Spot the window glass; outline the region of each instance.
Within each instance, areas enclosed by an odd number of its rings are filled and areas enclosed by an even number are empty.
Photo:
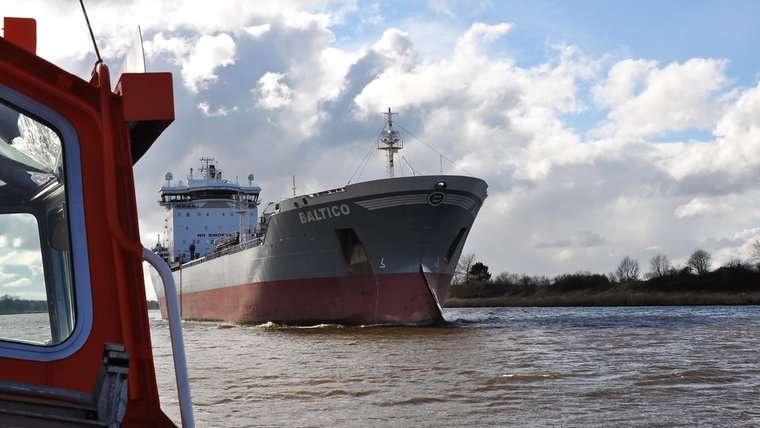
[[[65,180],[61,139],[54,130],[16,108],[0,103],[0,339],[47,345],[53,345],[63,342],[71,335],[76,321],[68,217],[66,206]]]

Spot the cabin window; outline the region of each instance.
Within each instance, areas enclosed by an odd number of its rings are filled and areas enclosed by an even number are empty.
[[[70,210],[70,199],[62,132],[23,109],[0,99],[0,345],[6,342],[17,342],[27,346],[56,347],[71,337],[78,325],[82,328],[77,312],[89,306],[83,302],[78,306],[74,276],[76,269],[72,257],[72,230],[83,230],[83,219],[75,219],[80,213],[83,218],[81,204],[77,210]],[[0,86],[0,94],[4,97],[13,92]],[[76,181],[77,193],[81,195],[81,176]],[[62,131],[76,140],[70,129]],[[9,347],[22,353],[25,347]],[[57,120],[70,127],[62,118],[56,116]],[[7,350],[9,346],[0,346],[0,352]],[[26,101],[27,106],[34,107],[34,102]]]

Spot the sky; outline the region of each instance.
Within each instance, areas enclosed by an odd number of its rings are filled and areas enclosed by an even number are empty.
[[[490,272],[553,276],[574,272],[611,273],[626,255],[636,259],[645,273],[653,256],[664,253],[674,265],[683,266],[693,250],[704,249],[713,255],[713,269],[735,259],[750,260],[754,240],[760,239],[760,31],[760,2],[748,0],[712,1],[583,0],[569,1],[294,1],[260,2],[185,0],[90,0],[85,3],[100,52],[116,79],[128,47],[140,26],[148,71],[173,72],[176,120],[134,168],[141,235],[144,245],[152,248],[163,229],[164,210],[156,204],[165,171],[181,179],[205,157],[213,157],[229,178],[254,174],[264,204],[292,194],[293,176],[300,194],[385,176],[383,154],[373,153],[365,168],[360,167],[383,125],[381,113],[391,107],[406,143],[400,155],[418,172],[474,175],[488,181],[488,195],[463,250],[488,266]],[[78,1],[4,0],[0,10],[4,16],[26,16],[38,19],[38,55],[85,79],[95,64],[95,53]]]

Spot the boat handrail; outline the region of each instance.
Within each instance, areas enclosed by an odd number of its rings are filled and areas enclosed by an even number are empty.
[[[163,283],[166,306],[169,324],[171,341],[180,410],[182,426],[186,428],[194,428],[194,422],[186,360],[176,288],[170,268],[157,254],[143,246],[143,260],[148,262],[151,266],[157,270]]]
[[[215,248],[222,248],[238,244],[240,241],[240,232],[235,231],[226,234],[218,238],[213,240],[213,244]]]
[[[345,187],[339,187],[341,188],[336,188],[322,191],[315,193],[307,194],[306,196],[310,198],[314,198],[315,197],[328,195],[336,193],[341,193],[346,191]]]
[[[257,235],[253,238],[240,243],[223,248],[193,260],[170,267],[172,270],[183,269],[212,260],[221,256],[238,252],[250,248],[258,246],[263,244],[265,239],[265,234]]]

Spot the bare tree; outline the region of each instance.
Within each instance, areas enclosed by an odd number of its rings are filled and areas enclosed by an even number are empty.
[[[701,275],[710,271],[710,265],[712,257],[710,253],[706,251],[701,249],[697,249],[692,253],[687,262],[687,266],[691,267],[696,273]]]
[[[473,253],[461,254],[455,270],[453,282],[456,284],[461,284],[470,282],[470,272],[475,261],[476,255]]]
[[[752,246],[752,252],[751,256],[758,264],[760,267],[760,239],[755,239]]]
[[[620,263],[613,275],[617,281],[622,282],[637,280],[640,272],[640,267],[638,261],[628,256],[625,256]]]
[[[502,272],[495,277],[494,280],[495,283],[510,285],[518,284],[520,280],[520,275],[516,274],[511,274],[507,272]]]
[[[651,270],[649,276],[653,278],[658,277],[662,277],[668,274],[671,270],[671,266],[669,261],[666,255],[658,253],[650,261],[650,266]]]

